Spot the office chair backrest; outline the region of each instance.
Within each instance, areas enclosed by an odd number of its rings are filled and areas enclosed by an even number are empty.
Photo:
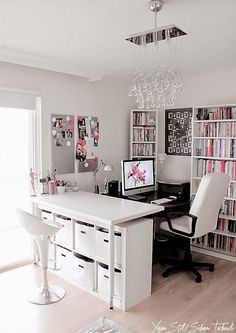
[[[50,224],[46,224],[43,220],[44,219],[35,216],[18,208],[15,208],[16,214],[21,224],[25,229],[25,230],[33,236],[53,236],[60,228],[60,226],[53,222],[50,222]]]
[[[200,237],[206,234],[215,230],[217,225],[217,217],[229,184],[230,177],[223,173],[216,172],[205,175],[202,179],[190,210],[190,214],[197,216],[197,221],[195,233],[194,238]]]

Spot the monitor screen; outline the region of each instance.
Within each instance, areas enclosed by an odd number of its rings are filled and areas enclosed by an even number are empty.
[[[136,194],[143,193],[151,191],[155,189],[154,165],[154,159],[140,159],[138,160],[125,160],[121,161],[122,171],[122,193],[124,196]]]

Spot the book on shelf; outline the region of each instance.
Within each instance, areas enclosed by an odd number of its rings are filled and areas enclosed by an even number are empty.
[[[230,233],[235,233],[235,238],[236,236],[236,221],[234,220],[227,219],[223,218],[219,218],[217,224],[217,230],[221,231],[232,232]]]
[[[141,126],[150,125],[155,126],[155,112],[150,111],[148,112],[134,111],[133,114],[133,126]]]
[[[212,123],[208,123],[204,122],[196,124],[196,133],[195,133],[197,137],[231,137],[231,138],[236,136],[236,120],[235,118],[235,122],[230,122],[218,123],[220,122]]]
[[[236,161],[215,160],[201,159],[201,158],[196,160],[196,173],[193,175],[196,177],[203,177],[205,174],[213,172],[221,172],[226,173],[230,176],[230,180],[232,181],[236,181]]]
[[[196,119],[199,120],[221,120],[232,119],[236,119],[236,106],[219,106],[219,107],[199,108],[197,110],[196,115]]]
[[[210,233],[204,236],[193,240],[193,245],[204,247],[207,247],[212,249],[219,250],[235,255],[236,253],[236,237],[233,237],[219,234],[215,233]]]
[[[137,128],[133,128],[133,141],[140,141],[138,142],[147,141],[155,141],[155,128],[151,127],[152,128],[145,127],[147,128],[140,128],[142,129]]]
[[[155,154],[155,144],[153,143],[133,143],[133,155],[136,156],[154,156]]]
[[[236,158],[236,139],[229,139],[231,140],[223,139],[203,139],[199,138],[195,140],[195,145],[194,152],[196,156],[210,157],[231,158]]]

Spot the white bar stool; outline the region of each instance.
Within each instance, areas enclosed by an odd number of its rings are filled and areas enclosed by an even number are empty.
[[[54,236],[60,229],[60,225],[53,222],[45,223],[45,221],[40,218],[26,212],[16,207],[17,218],[18,217],[22,225],[31,236],[33,236],[38,248],[40,260],[40,264],[42,268],[42,284],[40,288],[35,288],[28,300],[33,303],[42,305],[54,303],[60,301],[65,295],[65,291],[63,288],[56,286],[49,286],[47,277],[48,259],[49,242],[49,238]]]

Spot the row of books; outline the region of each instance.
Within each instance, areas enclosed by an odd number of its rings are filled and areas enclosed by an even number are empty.
[[[232,216],[232,217],[236,216],[236,201],[232,200],[224,200],[224,201],[221,208],[221,213],[227,215]]]
[[[236,121],[234,122],[214,123],[197,123],[196,126],[196,136],[209,137],[235,137],[236,135]]]
[[[217,224],[217,230],[221,231],[225,231],[229,232],[236,233],[236,221],[232,220],[230,220],[223,218],[219,218]]]
[[[231,180],[236,180],[236,162],[232,161],[218,160],[197,159],[196,163],[195,176],[198,177],[203,177],[205,174],[215,172],[220,172],[227,173],[230,177]]]
[[[133,155],[136,156],[154,156],[155,154],[155,144],[148,143],[145,143],[141,144],[133,144]]]
[[[136,129],[138,128],[133,129],[133,141],[155,141],[156,139],[156,134],[155,136],[156,131],[155,128],[149,128],[145,127],[147,128]]]
[[[215,120],[236,119],[236,106],[232,106],[228,107],[224,107],[206,108],[199,108],[196,113],[196,119],[199,120]]]
[[[236,139],[196,139],[195,142],[195,155],[199,156],[210,157],[234,158],[236,158]]]
[[[137,112],[133,113],[133,124],[134,126],[145,125],[155,125],[155,119],[156,115],[155,113],[143,112]]]
[[[232,237],[213,233],[210,233],[206,235],[197,239],[193,240],[193,244],[212,248],[218,250],[222,250],[229,253],[234,254],[236,254],[236,237]]]
[[[236,183],[230,183],[227,190],[227,196],[230,197],[235,197],[236,199]]]

